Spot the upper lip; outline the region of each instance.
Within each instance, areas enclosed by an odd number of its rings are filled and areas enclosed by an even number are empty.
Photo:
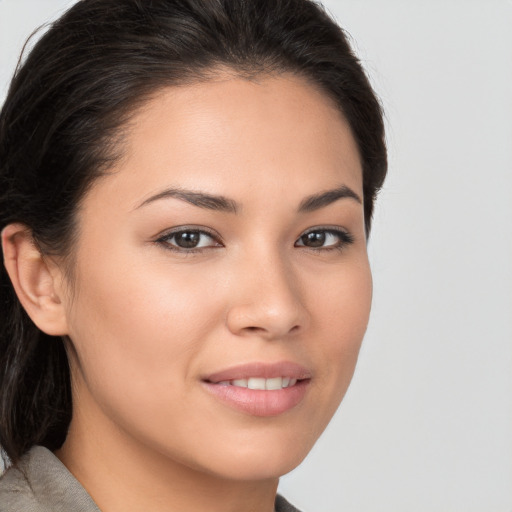
[[[211,383],[215,383],[240,379],[245,379],[257,377],[264,378],[288,377],[299,380],[308,379],[312,377],[311,371],[299,364],[288,361],[282,361],[273,363],[255,362],[233,366],[205,376],[203,380]]]

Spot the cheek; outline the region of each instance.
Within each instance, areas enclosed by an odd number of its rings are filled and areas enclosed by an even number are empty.
[[[173,383],[186,381],[194,355],[200,351],[202,344],[212,329],[214,320],[221,317],[213,294],[204,294],[204,276],[182,272],[171,272],[165,262],[159,265],[149,265],[143,261],[114,258],[112,254],[110,259],[104,259],[101,266],[82,266],[81,288],[70,312],[70,336],[74,344],[82,374],[89,388],[93,388],[99,393],[115,393],[116,389],[130,390],[133,400],[137,394],[143,403],[147,398],[169,388]]]
[[[324,333],[317,338],[324,358],[325,370],[324,377],[326,381],[318,384],[328,386],[333,390],[333,400],[339,402],[347,389],[353,374],[360,348],[367,326],[371,307],[372,293],[372,281],[370,269],[366,259],[362,259],[356,265],[342,269],[337,273],[332,275],[330,280],[325,280],[322,290],[315,301],[317,314],[314,318],[316,322],[312,329]]]

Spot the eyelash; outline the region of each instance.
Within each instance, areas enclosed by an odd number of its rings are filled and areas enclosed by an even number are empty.
[[[213,232],[208,231],[203,228],[183,226],[175,229],[165,234],[157,239],[156,243],[163,245],[166,249],[183,254],[190,254],[199,253],[206,249],[219,248],[223,246],[219,235]],[[171,240],[178,235],[186,233],[209,237],[214,244],[201,247],[194,247],[188,248],[180,247],[171,243]]]
[[[220,236],[213,232],[205,230],[204,228],[192,227],[183,226],[175,229],[158,238],[155,242],[162,245],[167,249],[176,252],[184,254],[189,254],[200,253],[207,249],[213,249],[223,247]],[[301,234],[293,246],[300,247],[317,252],[330,251],[335,250],[342,251],[349,245],[354,244],[354,237],[347,231],[338,227],[316,227],[308,230]],[[190,234],[209,237],[212,240],[213,244],[200,247],[188,247],[190,248],[180,247],[170,242],[181,234]],[[337,242],[327,246],[311,247],[304,244],[302,239],[313,234],[337,237]]]
[[[301,235],[295,243],[295,247],[304,247],[310,250],[317,251],[330,251],[335,250],[342,251],[349,245],[354,244],[354,236],[344,229],[332,227],[316,227],[308,230]],[[337,243],[325,246],[315,247],[311,247],[304,245],[296,245],[299,241],[311,234],[319,234],[337,237],[338,241]]]

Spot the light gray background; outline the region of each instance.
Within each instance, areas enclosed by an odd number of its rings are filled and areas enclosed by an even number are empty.
[[[282,479],[281,491],[306,512],[512,512],[512,0],[328,0],[324,3],[355,40],[355,47],[383,101],[387,115],[391,173],[380,198],[370,248],[375,287],[372,317],[354,381],[337,415],[303,466]],[[0,0],[0,99],[3,95],[21,46],[32,29],[74,2],[62,0]]]

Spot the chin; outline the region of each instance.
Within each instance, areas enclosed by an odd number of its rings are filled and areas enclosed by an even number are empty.
[[[288,431],[272,436],[268,435],[260,435],[248,436],[244,439],[234,439],[227,443],[218,443],[215,451],[209,454],[210,470],[227,479],[251,481],[271,479],[276,479],[288,473],[297,467],[305,458],[317,440],[318,435],[312,436],[312,432],[298,432]]]
[[[227,479],[239,481],[256,481],[277,479],[295,469],[304,459],[308,453],[309,449],[298,452],[290,450],[286,452],[275,452],[270,454],[266,451],[258,453],[248,454],[241,456],[237,453],[231,460],[222,466],[220,475]]]

